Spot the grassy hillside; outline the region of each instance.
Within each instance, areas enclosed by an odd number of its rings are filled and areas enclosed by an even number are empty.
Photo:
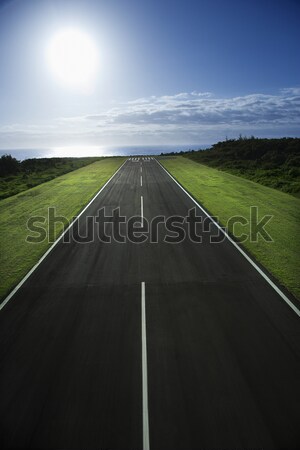
[[[84,207],[93,196],[118,168],[125,158],[106,158],[28,190],[6,199],[0,201],[0,276],[1,281],[0,298],[2,298],[18,283],[49,247],[47,241],[39,244],[28,243],[24,242],[28,233],[26,226],[27,220],[33,215],[37,215],[47,217],[47,209],[51,206],[55,207],[57,215],[61,215],[70,220]],[[56,229],[56,237],[62,232],[62,224]]]
[[[64,174],[85,166],[101,159],[101,157],[64,158],[36,158],[19,161],[9,155],[3,155],[0,159],[0,199],[3,199],[48,181]]]
[[[221,224],[226,225],[229,218],[235,215],[242,215],[249,220],[250,206],[257,206],[259,219],[268,214],[273,215],[273,218],[266,227],[274,242],[266,242],[260,238],[256,244],[248,239],[243,244],[246,249],[262,264],[284,285],[296,296],[300,299],[299,252],[300,248],[299,237],[300,215],[300,199],[274,189],[269,188],[242,178],[200,164],[183,157],[175,157],[161,158],[160,161],[173,176],[212,214],[218,217]],[[231,234],[237,236],[243,233],[250,234],[250,226],[237,225],[234,229],[230,225],[229,230]]]
[[[270,187],[299,196],[300,196],[300,139],[293,138],[271,139],[241,138],[237,140],[229,140],[215,144],[211,149],[199,151],[191,151],[184,154],[184,156],[196,162],[208,165],[257,182]]]

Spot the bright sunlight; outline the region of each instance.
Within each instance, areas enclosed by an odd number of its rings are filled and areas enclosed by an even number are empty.
[[[95,44],[90,36],[81,30],[71,28],[63,30],[54,35],[50,41],[47,48],[47,60],[54,76],[61,82],[68,87],[89,90],[94,81],[98,64],[98,52]]]

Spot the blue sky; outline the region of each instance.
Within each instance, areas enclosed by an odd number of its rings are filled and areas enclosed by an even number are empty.
[[[193,1],[145,0],[73,1],[61,0],[0,0],[0,149],[108,145],[208,144],[243,134],[265,137],[300,136],[300,62],[299,53],[300,31],[299,23],[300,5],[299,0],[203,0]],[[86,92],[69,87],[58,82],[50,71],[46,58],[47,43],[58,31],[72,26],[89,34],[99,53],[99,63],[93,88]]]

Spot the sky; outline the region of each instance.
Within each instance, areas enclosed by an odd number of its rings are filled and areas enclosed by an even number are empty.
[[[101,146],[176,145],[207,145],[229,138],[236,138],[240,135],[262,137],[300,137],[300,0],[102,0],[0,0],[0,149],[37,148],[90,148]],[[58,34],[69,28],[84,33],[93,44],[97,55],[93,76],[84,87],[62,81],[49,65],[49,45]],[[78,70],[84,66],[81,55],[78,60]]]

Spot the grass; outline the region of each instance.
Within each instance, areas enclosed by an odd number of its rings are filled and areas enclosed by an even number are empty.
[[[0,215],[1,219],[0,226],[0,275],[1,281],[0,298],[4,298],[40,258],[50,245],[46,241],[38,244],[29,243],[25,242],[28,231],[26,227],[27,220],[33,215],[46,216],[48,207],[55,207],[57,215],[61,215],[70,220],[79,213],[88,202],[118,168],[125,158],[106,158],[99,161],[49,181],[26,191],[0,201]],[[56,238],[63,231],[63,224],[56,228]]]
[[[217,160],[207,161],[203,160],[203,161],[194,159],[195,161],[232,174],[241,177],[246,178],[257,183],[288,193],[299,198],[300,196],[300,167],[288,168],[284,167],[272,168],[258,168],[250,162],[243,162],[241,165],[238,161],[234,162],[229,162],[226,164]]]
[[[249,238],[243,244],[247,251],[272,274],[283,285],[287,287],[294,296],[300,299],[299,246],[300,199],[293,196],[248,180],[198,163],[186,158],[178,157],[161,158],[160,161],[164,166],[212,215],[217,216],[220,223],[225,226],[229,218],[235,215],[241,215],[249,219],[250,211],[250,206],[257,206],[259,219],[268,214],[273,216],[272,220],[265,227],[273,239],[273,242],[267,242],[260,238],[257,242],[250,242]],[[235,225],[234,230],[231,224],[228,228],[233,237],[245,233],[250,236],[250,226]]]
[[[0,176],[0,199],[7,198],[20,192],[24,191],[62,175],[78,169],[101,159],[101,157],[84,157],[80,158],[43,158],[26,160],[19,164],[18,172],[4,176]]]
[[[241,137],[237,140],[228,140],[214,144],[209,150],[191,151],[185,152],[184,156],[196,162],[246,178],[272,188],[300,197],[300,138],[262,139]]]

